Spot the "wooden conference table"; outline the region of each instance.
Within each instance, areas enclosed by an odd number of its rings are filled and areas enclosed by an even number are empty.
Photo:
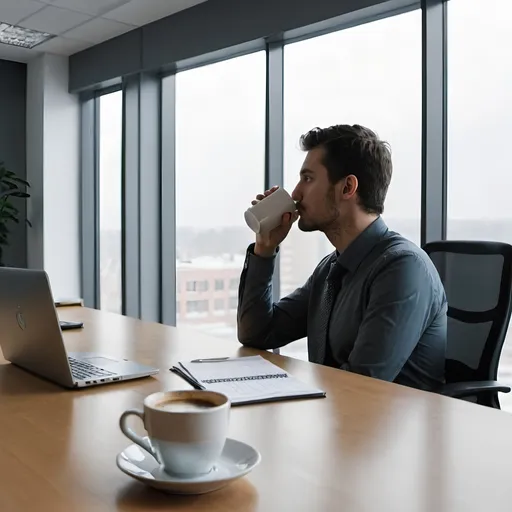
[[[271,354],[265,356],[300,378],[327,391],[327,398],[245,406],[232,409],[230,436],[253,445],[262,453],[262,462],[250,475],[215,493],[189,497],[170,496],[148,488],[117,470],[115,455],[130,443],[118,430],[118,418],[124,409],[140,406],[144,396],[158,390],[190,387],[168,370],[172,363],[184,359],[253,353],[230,341],[220,340],[187,329],[167,327],[79,307],[59,308],[61,319],[85,321],[84,331],[66,332],[65,338],[68,349],[98,351],[161,367],[158,377],[69,392],[8,364],[0,364],[0,512],[68,512],[181,510],[186,511],[245,511],[441,512],[512,511],[512,417],[507,413]]]

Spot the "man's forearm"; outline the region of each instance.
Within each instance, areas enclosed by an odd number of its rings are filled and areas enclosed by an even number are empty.
[[[276,303],[273,302],[272,281],[275,262],[275,256],[265,257],[254,254],[255,247],[251,246],[248,250],[240,283],[238,313],[238,337],[240,342],[247,346],[262,349],[269,349],[278,348],[307,335],[307,316],[311,284],[311,278],[302,286]]]
[[[276,348],[279,344],[272,332],[273,314],[272,280],[275,262],[275,250],[269,255],[254,246],[254,254],[249,248],[240,282],[238,312],[237,316],[239,341],[244,345],[262,349]]]

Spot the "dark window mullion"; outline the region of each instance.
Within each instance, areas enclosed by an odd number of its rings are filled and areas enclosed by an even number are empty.
[[[422,49],[423,88],[422,95],[423,99],[422,136],[422,191],[421,244],[446,238],[447,208],[447,56],[446,3],[440,0],[422,0]]]

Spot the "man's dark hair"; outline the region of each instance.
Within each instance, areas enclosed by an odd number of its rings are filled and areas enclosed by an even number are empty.
[[[345,177],[351,174],[357,177],[359,184],[357,193],[361,207],[368,213],[382,214],[384,208],[384,204],[392,173],[391,151],[388,143],[381,141],[373,131],[360,125],[337,125],[326,128],[314,128],[300,138],[301,150],[308,151],[320,146],[325,147],[325,154],[323,163],[327,170],[330,182],[335,184]]]

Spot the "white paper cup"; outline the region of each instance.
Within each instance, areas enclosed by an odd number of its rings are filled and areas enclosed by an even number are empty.
[[[286,213],[292,213],[296,211],[296,204],[286,190],[280,188],[245,211],[244,217],[247,224],[256,234],[267,233],[281,224],[282,216]]]

